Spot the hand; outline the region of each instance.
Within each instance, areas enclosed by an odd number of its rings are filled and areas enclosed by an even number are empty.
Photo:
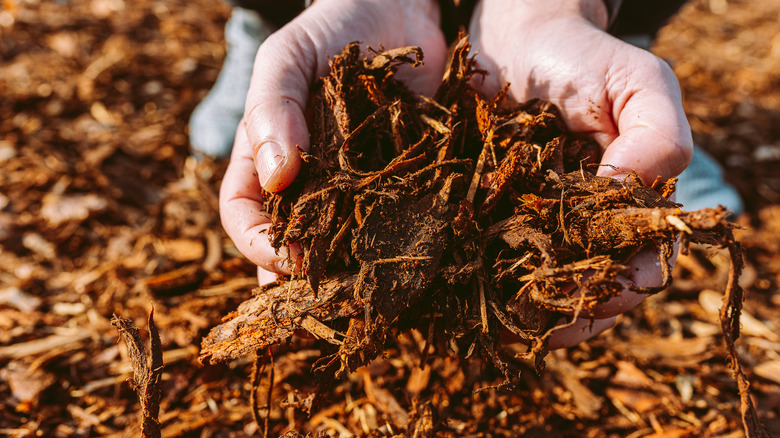
[[[376,49],[382,44],[388,49],[412,44],[422,47],[425,55],[424,63],[405,83],[416,92],[432,94],[440,82],[445,65],[446,45],[440,26],[440,9],[435,0],[318,0],[298,17],[268,38],[259,48],[246,101],[244,121],[238,129],[230,163],[223,180],[220,195],[220,209],[223,226],[240,251],[259,267],[258,276],[262,284],[275,279],[274,273],[290,274],[287,251],[281,250],[277,253],[271,246],[267,234],[270,218],[264,210],[262,188],[274,192],[287,187],[298,173],[301,163],[298,149],[309,150],[309,136],[304,115],[311,83],[328,73],[328,55],[338,54],[345,45],[357,40]],[[408,73],[401,68],[397,76],[403,80]]]
[[[689,164],[692,154],[692,137],[682,106],[681,92],[676,78],[667,64],[650,53],[620,41],[606,33],[607,13],[602,0],[482,0],[475,9],[470,25],[471,38],[480,66],[491,73],[483,81],[474,83],[486,96],[492,96],[507,82],[511,83],[510,96],[519,102],[539,97],[558,106],[569,129],[576,133],[594,138],[604,149],[602,164],[609,164],[615,167],[602,166],[597,174],[621,178],[633,171],[646,183],[652,183],[657,176],[666,179],[676,176]],[[617,315],[638,305],[646,296],[625,289],[621,295],[584,316],[596,319],[590,328],[590,320],[582,319],[573,326],[556,332],[549,341],[552,348],[574,345],[611,327]],[[662,282],[657,252],[647,250],[631,259],[632,282],[640,286],[659,286]]]

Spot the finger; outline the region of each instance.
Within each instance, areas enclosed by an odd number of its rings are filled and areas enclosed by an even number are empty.
[[[236,133],[236,137],[230,162],[225,174],[220,191],[220,211],[223,227],[238,249],[243,254],[253,263],[266,270],[289,275],[290,271],[287,263],[288,253],[284,247],[277,252],[272,246],[268,234],[270,223],[270,216],[264,209],[264,200],[256,172],[245,130],[239,127]]]
[[[259,184],[268,191],[274,192],[284,189],[293,181],[301,166],[300,150],[309,151],[309,139],[307,125],[304,113],[310,85],[316,72],[317,64],[314,48],[302,42],[308,39],[297,37],[290,29],[291,24],[272,35],[260,46],[255,61],[254,68],[245,106],[245,130],[250,153],[256,167]]]
[[[620,294],[597,306],[590,310],[581,312],[584,317],[602,319],[612,317],[633,309],[650,295],[639,293],[628,288],[629,284],[641,287],[657,287],[663,284],[663,274],[658,251],[654,247],[643,249],[628,262],[629,268],[626,274],[618,276],[616,280],[624,286]]]
[[[275,272],[269,271],[259,267],[257,269],[258,286],[263,286],[271,283],[277,281],[278,274]]]
[[[602,164],[608,164],[616,168],[602,166],[597,173],[603,176],[618,176],[635,172],[644,183],[650,183],[659,176],[665,180],[681,173],[690,162],[693,151],[693,142],[690,129],[682,105],[681,91],[677,79],[667,64],[650,53],[635,48],[626,62],[612,68],[607,77],[607,88],[612,105],[612,115],[617,124],[619,135],[606,149],[602,158]]]
[[[662,286],[664,282],[664,276],[659,252],[656,248],[650,247],[642,250],[628,261],[629,270],[624,274],[619,276],[615,279],[623,285],[623,289],[620,294],[597,306],[592,309],[582,311],[581,315],[586,318],[593,318],[602,319],[611,317],[621,314],[634,308],[651,295],[631,290],[628,286],[632,285],[643,288],[656,288]],[[676,244],[674,251],[668,262],[671,267],[675,264],[678,253],[678,249]]]
[[[617,316],[605,319],[593,319],[579,318],[572,325],[555,331],[550,337],[548,344],[550,350],[561,348],[567,348],[578,344],[598,335],[611,328],[616,324]],[[564,320],[561,324],[568,324]]]

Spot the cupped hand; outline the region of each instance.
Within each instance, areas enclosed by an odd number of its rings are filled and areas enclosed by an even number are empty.
[[[274,192],[284,189],[294,180],[301,166],[299,150],[309,150],[309,136],[304,116],[311,86],[315,80],[328,72],[328,57],[339,53],[346,44],[357,40],[377,50],[381,45],[392,48],[410,45],[420,46],[425,54],[424,65],[411,74],[402,67],[397,76],[416,92],[431,95],[439,84],[443,75],[446,53],[445,39],[440,27],[440,10],[436,0],[319,0],[295,19],[269,37],[260,47],[256,56],[250,88],[247,94],[244,119],[238,129],[230,163],[224,177],[220,193],[220,209],[223,226],[239,250],[259,268],[258,276],[261,283],[271,280],[274,273],[290,273],[287,250],[276,251],[271,247],[267,233],[270,217],[264,210],[263,189]]]
[[[490,72],[484,81],[474,83],[486,96],[494,95],[506,82],[510,83],[509,95],[519,102],[540,98],[557,104],[570,131],[594,138],[604,150],[602,162],[597,174],[621,178],[633,171],[647,184],[659,177],[666,179],[676,176],[689,164],[692,154],[692,136],[683,110],[681,93],[677,79],[667,64],[650,53],[618,40],[605,32],[607,13],[602,0],[483,0],[476,6],[470,25],[471,40],[480,66]],[[647,296],[625,289],[621,295],[581,316],[596,320],[582,319],[570,327],[557,331],[550,339],[550,347],[563,347],[576,344],[611,327],[617,315],[636,306]],[[647,287],[659,286],[663,281],[657,251],[647,250],[633,258],[625,282]]]

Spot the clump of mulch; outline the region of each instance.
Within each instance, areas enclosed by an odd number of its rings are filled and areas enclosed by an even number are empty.
[[[477,353],[504,373],[504,387],[518,381],[519,373],[500,344],[500,336],[509,333],[529,346],[515,356],[542,368],[550,334],[569,326],[584,312],[620,294],[624,287],[640,293],[656,293],[671,284],[671,259],[677,240],[685,253],[690,242],[716,245],[730,250],[732,266],[720,319],[740,388],[746,432],[751,436],[761,430],[748,394],[748,384],[734,353],[734,340],[738,337],[742,292],[737,282],[742,258],[724,208],[685,212],[670,199],[676,180],[646,184],[630,174],[622,180],[595,176],[601,154],[596,143],[569,134],[555,106],[538,100],[517,104],[508,100],[506,88],[491,100],[481,97],[469,83],[482,72],[476,69],[465,38],[458,43],[443,82],[432,99],[414,94],[394,77],[403,64],[420,65],[423,54],[416,46],[376,52],[365,59],[354,42],[331,60],[331,74],[322,79],[312,100],[311,151],[301,153],[306,164],[295,184],[279,194],[267,194],[267,208],[272,216],[272,244],[277,248],[299,243],[303,252],[299,273],[261,288],[204,339],[200,358],[205,362],[225,361],[261,351],[287,340],[299,329],[327,342],[313,368],[322,392],[338,377],[358,369],[382,353],[386,341],[401,331],[417,328],[427,332],[427,345],[444,345],[468,358]],[[657,250],[664,281],[655,288],[633,284],[627,260],[648,246]]]
[[[133,320],[150,352],[148,317],[152,302],[163,354],[159,424],[163,437],[252,437],[269,420],[269,437],[289,431],[334,436],[394,436],[409,431],[440,437],[484,436],[565,437],[741,436],[740,395],[721,340],[719,310],[730,267],[728,251],[696,245],[676,260],[673,285],[622,315],[613,329],[573,348],[551,351],[544,372],[536,374],[531,363],[514,359],[522,382],[513,390],[477,390],[500,384],[506,378],[478,355],[447,354],[446,338],[425,350],[428,326],[398,334],[383,345],[383,356],[339,379],[308,413],[301,409],[317,386],[310,368],[330,343],[296,336],[264,353],[254,377],[252,356],[202,367],[197,359],[202,337],[229,312],[251,297],[257,267],[242,257],[220,227],[216,196],[226,163],[193,158],[187,144],[187,117],[215,81],[225,52],[222,37],[229,9],[224,3],[195,0],[186,2],[71,0],[67,3],[3,0],[0,13],[0,237],[0,435],[16,437],[139,437],[145,401],[127,381],[148,382],[157,368],[134,374],[134,355],[111,324],[113,314]],[[772,436],[780,436],[780,293],[780,211],[777,173],[780,117],[779,52],[773,49],[778,2],[769,0],[747,2],[692,0],[661,33],[655,52],[671,61],[682,86],[695,140],[719,160],[745,200],[746,213],[735,233],[747,252],[740,284],[746,291],[738,349],[760,417]],[[509,355],[526,347],[508,344]]]

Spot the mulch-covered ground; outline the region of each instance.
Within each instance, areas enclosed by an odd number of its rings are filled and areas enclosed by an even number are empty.
[[[133,377],[130,356],[110,318],[115,314],[145,329],[152,306],[164,353],[160,423],[163,436],[250,436],[263,433],[265,417],[272,437],[291,430],[341,436],[387,436],[407,431],[444,436],[605,436],[624,437],[743,436],[737,387],[726,362],[717,316],[728,270],[728,257],[716,249],[698,248],[678,260],[673,286],[622,317],[616,328],[583,345],[550,353],[543,373],[522,362],[522,384],[513,391],[490,389],[504,380],[502,374],[482,360],[423,355],[425,333],[399,334],[386,355],[339,382],[308,414],[297,408],[316,385],[308,370],[320,354],[315,340],[297,339],[274,350],[270,417],[265,409],[270,366],[257,373],[256,416],[251,410],[254,356],[221,365],[202,366],[197,360],[202,337],[251,293],[255,269],[239,255],[220,227],[215,196],[226,163],[199,162],[189,156],[186,124],[190,113],[215,79],[224,53],[221,29],[230,10],[222,4],[204,1],[100,0],[2,0],[0,18],[0,436],[139,436],[141,406],[127,379]],[[747,213],[739,219],[747,265],[742,281],[747,293],[738,350],[762,421],[772,437],[780,434],[780,163],[780,3],[775,0],[695,0],[660,35],[655,52],[670,61],[681,80],[695,139],[719,160],[747,203]]]

